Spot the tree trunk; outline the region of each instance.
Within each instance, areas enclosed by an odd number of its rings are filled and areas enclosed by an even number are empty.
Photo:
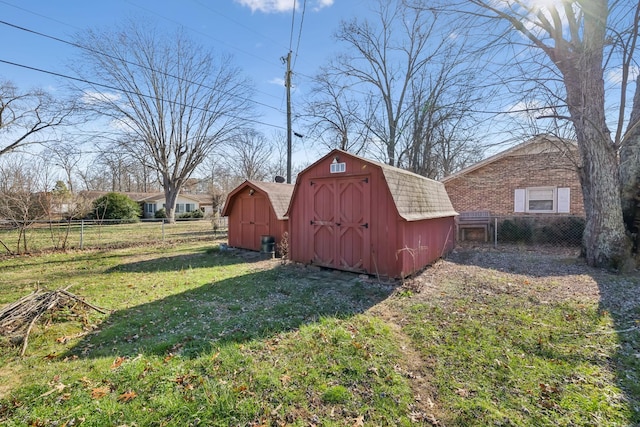
[[[637,224],[640,223],[640,213],[638,195],[640,180],[640,84],[637,82],[629,124],[620,151],[620,173],[621,197],[623,216],[627,230],[629,230],[635,238],[635,248],[637,252],[640,245],[640,231]]]
[[[173,183],[169,182],[166,178],[164,181],[165,201],[165,209],[167,218],[169,223],[175,223],[175,213],[176,203],[179,193],[179,188]]]
[[[605,27],[602,23],[602,18],[606,23],[607,9],[607,1],[601,1],[592,3],[589,10],[585,10],[584,41],[581,53],[577,55],[565,46],[556,49],[552,54],[552,58],[562,73],[567,91],[568,108],[575,128],[582,165],[580,172],[586,217],[586,224],[583,239],[585,256],[589,265],[627,271],[634,267],[631,251],[631,242],[626,233],[623,220],[620,190],[620,173],[617,154],[606,123],[604,95],[603,59]]]

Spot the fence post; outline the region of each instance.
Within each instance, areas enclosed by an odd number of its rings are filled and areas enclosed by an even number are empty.
[[[496,216],[494,219],[494,248],[497,248],[498,234],[498,219]]]
[[[164,243],[165,239],[165,219],[162,219],[162,240]]]
[[[80,238],[80,249],[83,250],[83,246],[84,230],[84,219],[81,220]]]

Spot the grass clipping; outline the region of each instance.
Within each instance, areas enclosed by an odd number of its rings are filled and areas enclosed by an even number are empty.
[[[27,347],[29,335],[32,329],[42,315],[50,311],[54,311],[73,306],[79,303],[93,310],[106,314],[106,310],[88,303],[79,297],[69,292],[68,288],[51,291],[39,288],[32,293],[11,304],[0,311],[0,334],[9,337],[18,337],[22,336],[22,347],[20,356],[24,356]]]

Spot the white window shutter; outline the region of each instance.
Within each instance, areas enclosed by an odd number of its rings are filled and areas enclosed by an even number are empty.
[[[526,193],[526,189],[516,189],[515,191],[514,202],[514,212],[525,212]]]
[[[570,188],[558,188],[557,191],[557,213],[570,213]]]

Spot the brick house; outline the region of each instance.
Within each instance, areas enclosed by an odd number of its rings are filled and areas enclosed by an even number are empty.
[[[501,152],[442,179],[455,210],[459,212],[478,211],[488,211],[493,217],[516,216],[536,216],[555,217],[571,215],[584,217],[584,207],[580,183],[576,168],[579,158],[575,142],[569,141],[546,135],[539,135],[520,144]]]

